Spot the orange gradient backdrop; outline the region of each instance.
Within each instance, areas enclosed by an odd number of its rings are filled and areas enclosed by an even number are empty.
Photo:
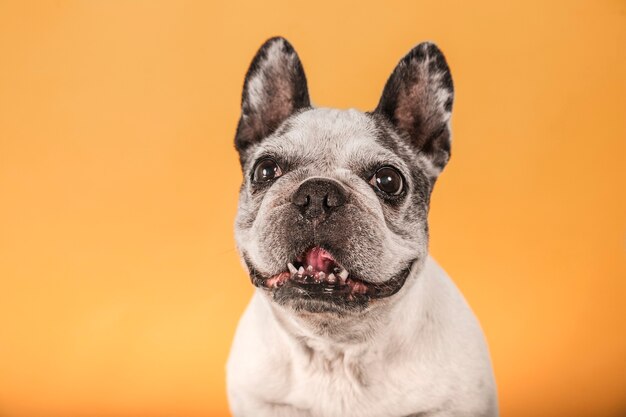
[[[623,416],[626,411],[626,3],[622,1],[485,2],[278,1],[250,2],[115,1],[0,1],[0,417],[190,417],[227,415],[224,367],[236,323],[253,291],[235,255],[232,227],[241,176],[233,144],[243,77],[256,48],[268,37],[279,34],[289,38],[299,52],[308,75],[313,102],[320,106],[373,108],[392,67],[416,42],[435,40],[447,56],[456,84],[453,156],[435,189],[431,213],[431,251],[464,292],[482,323],[491,348],[503,416]]]

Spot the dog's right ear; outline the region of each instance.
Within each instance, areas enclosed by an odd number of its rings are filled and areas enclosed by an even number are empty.
[[[298,56],[291,44],[285,39],[281,37],[275,37],[266,41],[255,55],[245,77],[241,108],[241,115],[237,129],[235,141],[235,146],[240,155],[240,162],[244,163],[248,149],[274,132],[282,122],[295,112],[299,110],[310,106],[310,102],[305,74]]]

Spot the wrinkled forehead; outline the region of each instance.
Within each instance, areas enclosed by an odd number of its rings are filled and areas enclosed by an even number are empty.
[[[345,110],[318,108],[300,113],[290,118],[280,127],[276,133],[264,141],[255,151],[255,159],[264,155],[271,155],[292,160],[297,160],[302,163],[314,163],[321,160],[326,164],[346,167],[357,160],[364,163],[370,160],[386,160],[393,161],[398,158],[381,139],[381,131],[372,118],[364,113],[353,109]]]

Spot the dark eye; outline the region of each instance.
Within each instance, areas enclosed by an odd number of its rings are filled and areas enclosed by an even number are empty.
[[[390,195],[397,195],[401,193],[403,189],[403,180],[401,175],[395,168],[389,167],[381,167],[376,172],[369,182],[383,192]]]
[[[266,182],[271,181],[281,176],[282,172],[280,168],[276,162],[271,159],[267,158],[263,159],[256,164],[253,175],[253,181],[258,182]]]

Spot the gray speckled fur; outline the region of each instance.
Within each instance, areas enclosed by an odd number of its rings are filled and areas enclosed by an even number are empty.
[[[428,212],[431,190],[450,156],[450,117],[453,93],[452,80],[444,57],[434,44],[420,44],[401,61],[387,83],[375,112],[311,108],[303,69],[293,48],[283,38],[273,38],[263,45],[247,74],[242,103],[242,114],[236,139],[244,176],[235,228],[238,251],[250,273],[269,278],[284,271],[287,264],[312,245],[332,248],[333,256],[353,274],[373,283],[388,283],[390,278],[404,273],[407,279],[396,294],[351,305],[334,304],[257,289],[239,325],[228,363],[228,396],[235,417],[283,416],[296,417],[387,417],[498,416],[497,401],[488,351],[479,325],[466,302],[442,269],[428,255]],[[322,220],[308,222],[290,199],[301,184],[312,177],[336,180],[347,190],[347,201]],[[400,170],[406,184],[403,194],[393,200],[381,195],[368,181],[377,168],[388,164]],[[262,157],[272,157],[280,166],[284,175],[263,187],[251,181],[254,165]]]

